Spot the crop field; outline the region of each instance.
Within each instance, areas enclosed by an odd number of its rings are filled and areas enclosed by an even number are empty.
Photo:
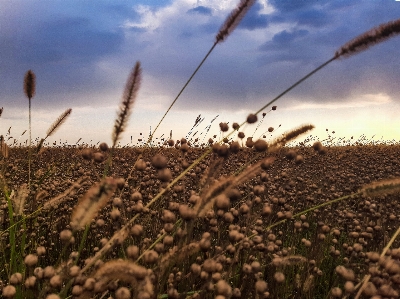
[[[104,143],[98,148],[47,148],[33,159],[31,190],[25,185],[28,178],[26,163],[27,148],[11,148],[8,159],[2,162],[2,178],[11,194],[2,193],[0,227],[1,233],[2,269],[0,273],[4,297],[13,297],[7,294],[12,286],[15,294],[27,298],[53,297],[49,294],[62,297],[97,298],[241,298],[353,298],[366,276],[371,275],[361,298],[397,298],[400,273],[398,241],[393,242],[390,249],[383,251],[400,225],[398,210],[398,178],[400,174],[399,145],[324,147],[316,141],[312,146],[301,146],[264,151],[256,147],[213,146],[213,152],[194,167],[173,187],[167,188],[168,183],[205,152],[208,148],[191,147],[183,140],[175,145],[156,148],[116,148],[107,176],[103,178],[104,169],[111,150]],[[154,202],[160,191],[166,192]]]
[[[32,139],[31,99],[35,96],[36,76],[32,70],[27,70],[23,84],[25,94],[29,101],[29,126],[26,143],[19,143],[2,127],[0,141],[0,298],[114,298],[118,299],[185,298],[293,298],[398,298],[400,293],[400,180],[400,143],[394,140],[377,142],[363,137],[357,140],[331,137],[321,140],[310,134],[314,126],[308,123],[283,133],[269,127],[266,136],[256,140],[244,133],[243,127],[252,126],[257,129],[268,113],[278,108],[273,103],[324,67],[340,58],[347,58],[400,33],[400,20],[391,21],[362,34],[338,49],[332,57],[248,117],[243,123],[219,123],[220,136],[215,135],[204,143],[197,138],[156,140],[155,133],[163,120],[214,48],[230,35],[254,1],[241,0],[217,33],[214,44],[172,103],[147,140],[140,140],[140,144],[120,146],[121,136],[125,131],[142,78],[141,63],[137,62],[128,78],[114,125],[110,143],[50,144],[48,140],[68,118],[73,109],[68,109],[55,120],[43,138]]]

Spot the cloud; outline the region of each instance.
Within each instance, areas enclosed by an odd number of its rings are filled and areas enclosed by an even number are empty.
[[[251,30],[259,29],[268,27],[269,22],[268,21],[268,16],[265,14],[260,13],[260,12],[263,8],[263,6],[259,3],[255,3],[250,9],[245,16],[241,22],[240,21],[239,28],[241,28]]]
[[[281,0],[270,0],[269,3],[278,11],[283,14],[301,10],[306,9],[316,4],[321,4],[321,0],[303,0],[299,1]]]
[[[260,50],[278,50],[287,49],[294,45],[292,44],[296,42],[296,40],[297,40],[301,39],[306,36],[309,32],[306,30],[295,30],[291,32],[287,31],[288,30],[283,30],[273,36],[272,40],[267,42],[260,47]]]
[[[377,94],[364,94],[360,95],[355,99],[352,97],[348,98],[347,101],[341,103],[331,102],[313,103],[315,102],[298,102],[293,104],[289,109],[292,110],[317,109],[327,109],[331,110],[334,109],[357,108],[361,108],[379,106],[392,103],[393,101],[387,94],[379,93]]]
[[[187,13],[192,14],[196,13],[204,15],[210,15],[212,14],[212,10],[210,8],[203,6],[198,6],[194,8],[188,10]]]

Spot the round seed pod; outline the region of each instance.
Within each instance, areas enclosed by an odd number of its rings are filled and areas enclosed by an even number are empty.
[[[230,205],[230,200],[225,194],[221,194],[219,195],[218,195],[215,201],[215,204],[218,209],[228,209]]]
[[[257,122],[258,118],[257,119],[257,115],[253,114],[249,114],[247,118],[247,123],[251,124]]]
[[[68,229],[61,231],[60,234],[60,238],[62,242],[66,242],[65,243],[70,241],[72,237],[72,233],[71,230],[66,230]]]
[[[55,274],[55,270],[53,266],[48,266],[43,269],[43,277],[46,278],[50,278],[54,276]]]
[[[83,290],[82,286],[78,285],[74,285],[74,287],[72,289],[72,295],[75,296],[80,296],[82,294]]]
[[[108,151],[109,147],[108,147],[107,143],[103,142],[99,145],[99,149],[103,152],[104,152]]]
[[[153,167],[155,167],[157,169],[162,169],[166,167],[167,165],[167,158],[164,156],[160,154],[158,154],[153,157],[151,162]]]
[[[252,137],[248,137],[246,141],[246,145],[248,148],[252,148],[254,145],[254,141],[253,143]]]
[[[135,224],[131,229],[130,231],[133,236],[137,237],[142,235],[143,231],[143,226],[138,224]]]
[[[142,198],[142,194],[138,191],[135,191],[135,192],[131,194],[131,199],[136,202],[137,201],[144,199]]]
[[[144,255],[143,258],[145,262],[151,264],[155,263],[158,259],[159,255],[158,254],[155,250],[151,250],[147,251]]]
[[[37,278],[35,276],[32,276],[28,277],[25,281],[24,286],[25,284],[25,287],[29,289],[34,287],[36,283]]]
[[[304,159],[302,155],[297,155],[295,159],[295,163],[298,164],[300,164],[304,162]]]
[[[240,145],[239,144],[236,140],[234,143],[233,141],[230,145],[230,148],[229,148],[232,153],[238,153],[240,149]]]
[[[93,155],[91,149],[87,148],[83,150],[81,154],[83,159],[87,160],[91,160]]]
[[[259,139],[254,143],[254,147],[257,152],[264,152],[268,149],[268,145],[267,142],[261,139]],[[246,144],[247,146],[247,141]]]
[[[135,164],[135,166],[134,166],[136,170],[140,171],[144,171],[146,168],[146,163],[141,159],[139,159]]]
[[[126,253],[128,257],[132,259],[136,259],[139,255],[139,248],[137,246],[133,245],[126,247]]]
[[[290,160],[292,160],[296,157],[297,153],[293,150],[289,150],[286,154],[286,158]]]
[[[277,281],[275,282],[282,283],[285,281],[285,277],[283,273],[281,272],[276,272],[274,275],[274,279]]]
[[[172,174],[170,169],[168,168],[163,168],[165,169],[160,169],[158,172],[158,179],[163,182],[169,182],[172,178]]]
[[[104,161],[105,159],[104,155],[100,152],[96,152],[95,154],[94,152],[93,158],[95,162],[100,163]]]
[[[187,143],[185,143],[181,145],[180,150],[184,153],[188,151],[189,149],[189,147]]]
[[[225,132],[229,130],[229,127],[227,123],[224,123],[222,122],[218,125],[220,126],[220,130],[223,132]]]
[[[15,296],[16,292],[16,288],[12,285],[7,285],[7,286],[3,288],[3,290],[2,295],[6,298],[13,298]]]
[[[31,267],[37,264],[38,260],[38,256],[33,254],[29,254],[25,257],[24,262],[28,267]]]
[[[54,288],[60,288],[62,284],[62,277],[59,275],[54,275],[50,280],[50,285]]]
[[[179,212],[181,216],[184,220],[191,220],[195,218],[196,216],[196,211],[191,208],[188,205],[182,204],[179,207]]]
[[[10,281],[10,284],[15,285],[20,284],[22,281],[22,274],[18,272],[13,274],[12,274],[9,281]]]
[[[318,151],[323,147],[321,142],[317,141],[318,142],[314,142],[314,144],[312,146],[315,151]]]
[[[259,294],[261,294],[265,292],[266,290],[267,292],[268,284],[266,282],[262,280],[258,280],[255,285],[256,292]]]

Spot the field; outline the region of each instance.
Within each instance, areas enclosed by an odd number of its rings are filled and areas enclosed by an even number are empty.
[[[328,138],[320,141],[309,133],[315,126],[303,125],[282,134],[271,127],[268,131],[275,139],[264,137],[254,140],[240,129],[245,125],[260,125],[267,113],[277,109],[272,104],[328,64],[341,58],[347,58],[400,33],[400,20],[389,22],[366,32],[340,47],[333,56],[248,117],[243,123],[219,123],[220,139],[215,135],[205,143],[190,139],[154,141],[153,136],[167,114],[214,48],[228,37],[255,1],[241,0],[217,33],[214,44],[173,101],[149,138],[136,146],[120,146],[119,142],[125,130],[142,79],[140,62],[136,63],[127,81],[113,130],[111,143],[66,145],[49,144],[47,140],[66,121],[73,109],[68,109],[57,118],[43,138],[32,139],[31,99],[35,96],[36,76],[32,70],[27,71],[24,82],[24,92],[29,101],[29,130],[25,144],[13,143],[10,133],[0,132],[0,177],[0,290],[2,298],[114,298],[118,299],[133,298],[261,298],[398,298],[400,290],[400,245],[397,237],[400,232],[399,196],[400,190],[400,146],[397,141],[375,142],[362,137],[358,140],[335,139],[328,134]]]
[[[1,162],[8,189],[14,191],[10,201],[2,193],[1,212],[1,231],[2,269],[0,273],[4,298],[9,282],[17,294],[26,298],[43,298],[50,294],[87,298],[168,298],[329,298],[354,297],[366,275],[371,276],[361,298],[397,298],[399,293],[400,255],[398,240],[381,256],[382,251],[400,225],[398,213],[398,195],[390,194],[394,185],[376,186],[370,183],[400,176],[399,145],[322,147],[318,144],[278,149],[269,153],[246,147],[217,150],[199,163],[170,190],[165,189],[168,183],[207,150],[181,143],[172,147],[115,149],[108,180],[101,179],[110,151],[103,143],[102,148],[45,148],[32,162],[32,188],[28,195],[26,184],[28,177],[26,164],[27,148],[11,148],[8,159]],[[79,216],[71,219],[71,214],[99,209],[101,204],[92,197],[101,197],[103,207],[85,226]],[[149,205],[160,190],[167,190],[157,201]],[[91,187],[100,180],[101,187]],[[14,216],[8,218],[11,207]],[[92,195],[88,204],[83,201]]]

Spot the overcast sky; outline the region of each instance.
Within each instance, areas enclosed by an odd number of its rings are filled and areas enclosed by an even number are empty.
[[[122,143],[136,142],[141,133],[148,137],[150,126],[154,128],[183,85],[213,44],[217,33],[232,9],[237,5],[238,0],[100,0],[96,1],[68,0],[0,0],[0,106],[5,108],[0,120],[0,134],[5,134],[11,125],[11,136],[18,139],[23,131],[28,128],[28,102],[23,93],[23,80],[26,70],[33,69],[37,79],[36,95],[32,100],[32,117],[33,137],[44,137],[49,126],[66,108],[72,108],[72,115],[51,140],[66,140],[73,144],[80,138],[87,142],[110,141],[112,128],[126,80],[136,61],[140,61],[143,69],[143,80]],[[218,114],[205,140],[218,132],[218,122],[242,122],[249,113],[257,110],[294,82],[331,57],[340,46],[360,34],[382,23],[400,18],[400,2],[393,0],[258,0],[235,30],[223,43],[218,44],[157,131],[156,137],[168,136],[172,129],[174,139],[186,136],[200,113],[205,120],[192,132],[204,138],[207,127]],[[314,124],[316,128],[312,134],[324,139],[327,135],[325,130],[334,131],[338,137],[358,137],[362,134],[378,139],[400,139],[400,64],[399,59],[400,35],[351,57],[335,61],[275,103],[279,109],[267,114],[254,137],[258,137],[271,126],[279,129],[271,135],[276,136],[296,126],[306,123]],[[247,136],[252,136],[258,124],[244,128]]]

